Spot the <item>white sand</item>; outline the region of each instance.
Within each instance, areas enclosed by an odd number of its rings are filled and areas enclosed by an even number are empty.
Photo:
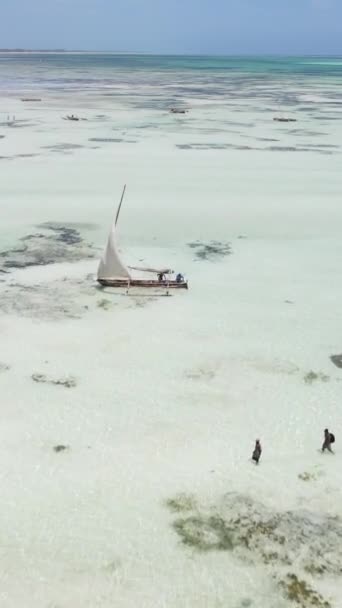
[[[183,545],[171,525],[175,517],[163,503],[181,492],[195,495],[201,506],[216,504],[228,490],[249,495],[275,511],[303,509],[342,517],[340,422],[342,371],[332,365],[329,356],[341,352],[341,253],[340,154],[327,155],[305,151],[178,149],[176,144],[223,143],[263,147],[317,143],[317,139],[287,134],[288,128],[273,123],[269,113],[259,114],[246,104],[239,115],[223,103],[192,103],[192,113],[181,119],[156,111],[130,108],[128,103],[94,95],[73,97],[67,109],[65,98],[44,94],[42,103],[23,104],[5,95],[0,101],[0,121],[9,114],[34,123],[27,128],[0,127],[0,156],[39,154],[32,158],[0,159],[1,249],[17,246],[17,239],[37,230],[36,225],[46,221],[95,223],[81,234],[101,250],[123,183],[129,184],[119,234],[126,260],[170,265],[187,274],[190,291],[153,299],[96,290],[87,275],[96,273],[96,260],[37,267],[0,275],[2,298],[19,298],[18,286],[41,285],[36,304],[21,314],[16,308],[0,312],[0,360],[11,368],[0,372],[2,413],[0,450],[2,499],[0,514],[1,607],[6,608],[166,608],[272,608],[293,605],[281,598],[268,567],[257,561],[243,562],[234,553],[222,551],[199,553]],[[194,240],[231,242],[233,254],[217,261],[195,261],[195,252],[186,245]],[[342,134],[340,122],[320,126],[304,112],[295,127],[326,132],[319,142],[337,146]],[[314,583],[335,608],[342,603],[341,584],[333,577]],[[33,382],[31,375],[38,372],[54,379],[72,375],[78,381],[75,389]],[[336,433],[336,456],[318,454],[326,425]],[[58,299],[69,311],[76,307],[78,318],[49,318]],[[255,438],[259,436],[265,449],[258,469],[249,462]],[[87,146],[63,154],[44,147],[63,143]],[[75,124],[60,120],[66,112],[76,112],[90,120]],[[137,143],[90,143],[89,138],[136,139]],[[329,377],[307,385],[303,379],[310,370]],[[304,470],[315,474],[315,479],[306,483],[297,478]],[[253,123],[251,128],[227,127],[229,121]],[[255,137],[280,138],[280,143],[255,142]],[[71,448],[58,454],[52,448],[61,443]],[[96,305],[104,298],[109,300],[108,311]],[[95,120],[95,114],[106,114],[106,121]],[[157,127],[138,130],[143,122]]]

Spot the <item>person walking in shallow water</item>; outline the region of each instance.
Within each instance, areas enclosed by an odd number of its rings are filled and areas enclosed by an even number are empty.
[[[257,439],[255,445],[254,450],[252,456],[252,460],[257,464],[258,464],[261,456],[262,450],[261,444],[259,439]]]
[[[331,444],[335,442],[335,438],[333,434],[328,431],[330,430],[326,429],[324,431],[324,441],[322,447],[322,451],[323,453],[326,449],[327,450],[332,453]]]

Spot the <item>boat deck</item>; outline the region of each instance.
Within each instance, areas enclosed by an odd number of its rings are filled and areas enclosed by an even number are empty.
[[[98,279],[98,281],[102,286],[127,288],[136,287],[156,288],[173,289],[188,289],[188,281],[179,282],[175,281],[177,280],[163,281],[154,280],[136,279],[127,280],[125,279]]]

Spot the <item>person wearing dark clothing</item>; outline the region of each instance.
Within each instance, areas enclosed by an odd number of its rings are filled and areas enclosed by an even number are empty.
[[[328,429],[325,429],[324,432],[324,441],[322,447],[322,451],[323,453],[326,449],[327,450],[330,452],[332,452],[331,446],[332,442],[333,444],[335,440],[334,434],[330,433]]]
[[[256,441],[254,450],[252,456],[252,460],[257,464],[258,464],[261,456],[262,450],[260,440],[257,439]]]
[[[176,281],[177,283],[181,283],[184,282],[184,278],[182,274],[180,273],[178,273],[176,277]]]
[[[163,272],[159,272],[161,273],[158,273],[158,281],[160,282],[164,282],[165,280],[165,274]]]

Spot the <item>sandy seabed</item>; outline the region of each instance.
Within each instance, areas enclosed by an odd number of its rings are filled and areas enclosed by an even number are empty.
[[[171,117],[166,110],[134,106],[130,91],[117,100],[102,93],[33,91],[43,101],[22,103],[17,94],[3,92],[0,102],[0,184],[1,209],[0,298],[1,489],[0,526],[1,607],[6,608],[240,608],[339,607],[342,601],[341,578],[342,501],[340,444],[342,371],[329,358],[341,352],[341,156],[342,114],[335,110],[334,121],[327,121],[326,92],[302,91],[297,124],[276,124],[271,120],[277,109],[268,99],[200,100],[184,96],[189,114]],[[186,275],[190,288],[186,293],[103,291],[94,283],[98,261],[124,182],[128,190],[120,220],[119,237],[123,256],[128,262],[170,266]],[[319,454],[324,427],[333,429],[337,439],[335,456]],[[258,468],[249,461],[256,436],[265,448]],[[63,114],[75,112],[87,120],[74,123],[62,120]],[[145,89],[144,100],[156,92]]]

